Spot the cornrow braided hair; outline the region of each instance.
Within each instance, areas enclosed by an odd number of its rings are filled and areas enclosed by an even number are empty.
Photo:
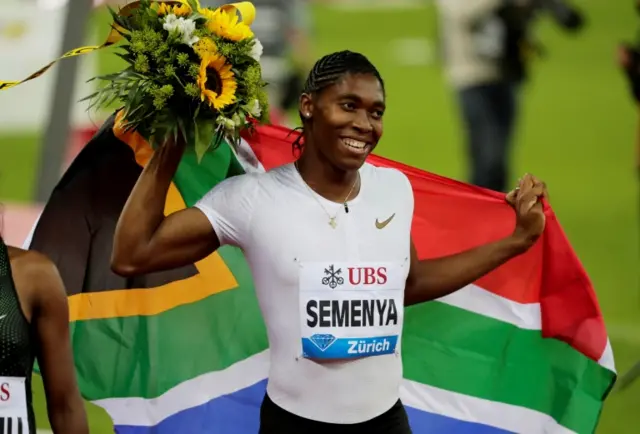
[[[377,68],[371,63],[367,57],[362,54],[346,50],[326,55],[317,61],[310,72],[303,88],[303,93],[308,94],[316,94],[339,81],[343,77],[348,74],[369,74],[374,76],[379,80],[384,92],[384,82]],[[302,130],[299,135],[293,143],[293,149],[294,153],[302,151],[303,143],[302,144],[303,134]],[[305,119],[300,112],[300,118],[304,125]]]

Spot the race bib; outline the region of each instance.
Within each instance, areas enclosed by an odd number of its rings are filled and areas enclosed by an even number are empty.
[[[34,434],[29,432],[26,392],[26,383],[25,378],[13,377],[0,377],[0,434]]]
[[[337,263],[301,263],[300,268],[300,310],[303,357],[315,359],[346,359],[391,354],[395,352],[402,329],[403,317],[404,289],[407,275],[404,263],[373,263],[359,264]]]

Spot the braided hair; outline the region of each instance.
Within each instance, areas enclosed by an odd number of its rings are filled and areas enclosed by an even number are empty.
[[[346,50],[327,54],[317,61],[310,72],[303,87],[303,93],[311,95],[320,93],[324,89],[336,83],[347,74],[367,74],[372,75],[377,78],[384,92],[384,82],[377,68],[371,63],[367,57],[362,54]],[[293,144],[293,153],[302,151],[303,143],[302,145],[303,134],[300,134]],[[300,113],[300,118],[304,127],[305,120],[304,116]]]

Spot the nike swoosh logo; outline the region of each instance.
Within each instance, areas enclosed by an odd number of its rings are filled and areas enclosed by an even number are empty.
[[[376,219],[375,224],[377,229],[382,229],[386,227],[391,221],[395,216],[395,213],[394,213],[387,219],[381,222],[380,223],[376,217]]]
[[[0,315],[0,320],[4,319],[7,315],[5,313],[4,315]]]

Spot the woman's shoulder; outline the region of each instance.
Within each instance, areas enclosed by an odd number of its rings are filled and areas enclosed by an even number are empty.
[[[17,271],[24,272],[31,274],[45,273],[50,272],[56,269],[55,264],[45,255],[39,252],[32,250],[26,250],[8,245],[9,258],[13,274]]]
[[[8,247],[11,270],[16,286],[23,290],[29,290],[32,288],[42,288],[60,280],[60,276],[57,267],[51,259],[42,253],[32,250],[26,250],[14,247]]]
[[[31,321],[35,311],[45,305],[51,305],[51,301],[63,300],[66,296],[60,275],[56,266],[52,260],[40,252],[12,247],[9,247],[9,258],[14,285],[24,313],[28,321]]]
[[[259,190],[262,188],[273,188],[281,183],[290,184],[295,175],[295,169],[293,164],[287,164],[262,171],[252,171],[232,176],[224,180],[218,184],[222,188],[228,189],[229,188],[242,189],[246,192],[249,190]]]
[[[411,184],[406,174],[402,171],[394,167],[378,166],[366,162],[362,169],[362,174],[373,178],[383,184],[388,186],[393,189],[399,185],[406,186]]]

